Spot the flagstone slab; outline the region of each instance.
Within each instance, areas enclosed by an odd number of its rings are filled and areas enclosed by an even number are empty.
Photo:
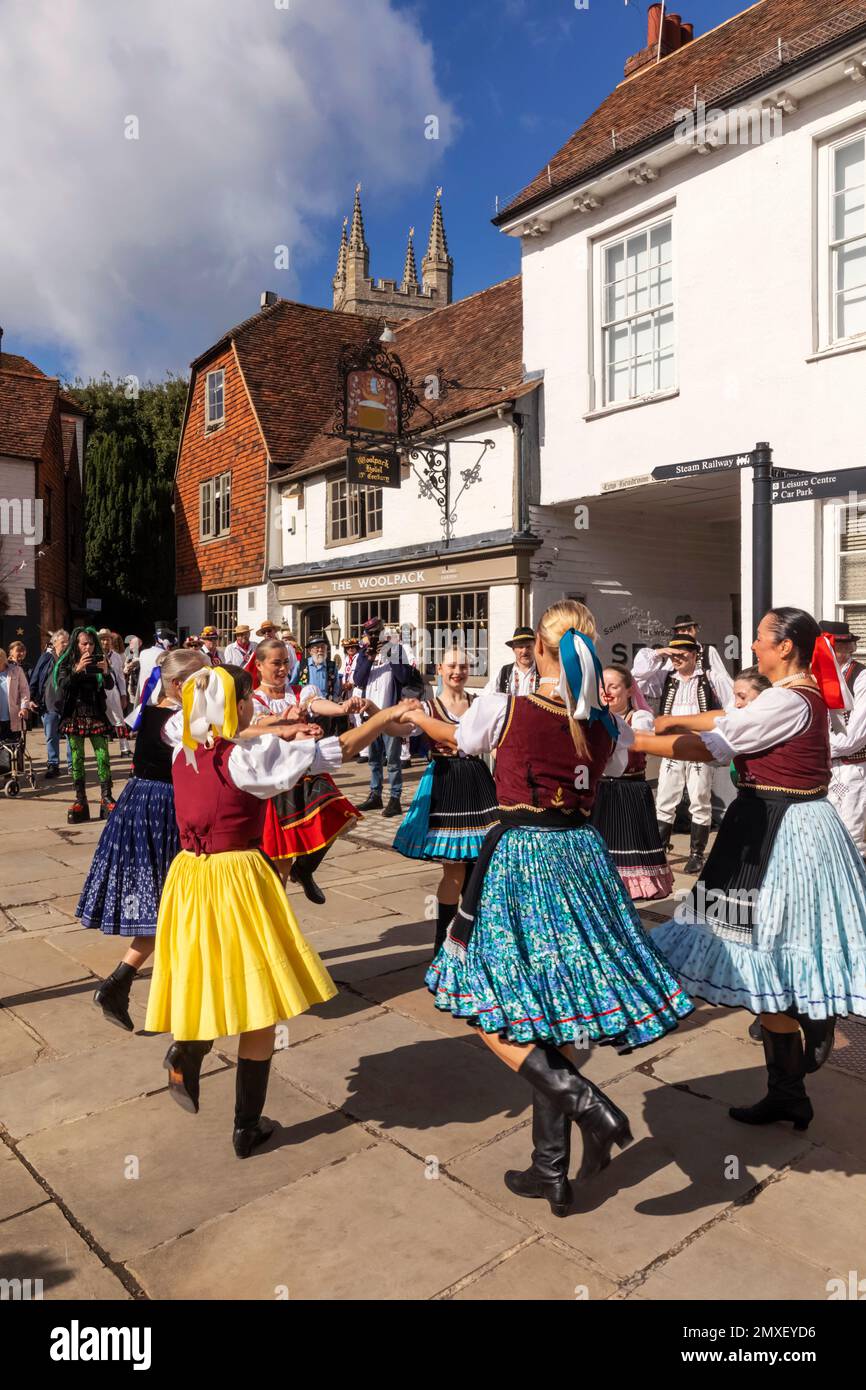
[[[486,1051],[391,1012],[381,1017],[275,1055],[277,1071],[356,1118],[388,1134],[420,1157],[435,1156],[441,1163],[519,1123],[527,1112],[530,1088]]]
[[[426,1180],[424,1164],[384,1142],[292,1186],[250,1202],[240,1210],[130,1262],[131,1270],[153,1299],[218,1298],[313,1300],[426,1300],[517,1243],[525,1232],[521,1225],[502,1213],[481,1208],[448,1182]],[[351,1256],[347,1258],[347,1239],[351,1240]]]
[[[106,935],[96,928],[86,928],[77,922],[73,928],[53,933],[51,937],[51,945],[71,959],[78,962],[83,968],[99,979],[110,973],[122,959],[130,943],[130,938]],[[152,957],[142,969],[150,974]]]
[[[861,1173],[859,1184],[836,1173],[812,1170],[808,1157],[801,1160],[797,1170],[766,1187],[754,1203],[735,1212],[732,1219],[736,1225],[779,1247],[781,1259],[800,1250],[808,1253],[809,1259],[847,1280],[849,1270],[861,1269],[866,1277],[866,1210],[865,1177]]]
[[[106,1043],[114,1034],[115,1029],[105,1021],[101,1011],[92,1004],[94,980],[64,987],[61,997],[46,996],[10,1006],[8,1010],[25,1023],[59,1056],[82,1053]]]
[[[118,1029],[105,1028],[103,1046],[21,1071],[0,1080],[0,1120],[15,1139],[107,1109],[120,1102],[167,1088],[167,1074],[162,1064],[169,1040],[161,1036],[135,1038],[122,1035]],[[226,1065],[211,1053],[205,1060],[203,1070],[205,1075]]]
[[[377,1000],[392,1010],[448,1035],[466,1040],[474,1041],[477,1045],[486,1046],[476,1031],[464,1021],[436,1008],[432,995],[423,982],[428,962],[368,979],[353,981],[353,988],[366,997]]]
[[[369,1134],[304,1096],[273,1072],[264,1114],[279,1122],[282,1129],[248,1161],[238,1161],[231,1143],[235,1088],[235,1069],[203,1075],[200,1113],[194,1116],[180,1109],[164,1091],[23,1139],[20,1150],[112,1258],[123,1261],[256,1198],[358,1151],[373,1142]]]
[[[8,879],[0,882],[0,906],[13,909],[18,906],[54,901],[64,894],[79,893],[83,877],[79,870],[63,869],[57,865],[58,872],[50,877],[44,876],[50,869],[50,863],[43,858],[42,871],[43,876],[34,878],[25,882]]]
[[[4,1147],[0,1151],[0,1221],[4,1221],[9,1217],[47,1202],[49,1198],[47,1194],[30,1173],[22,1161],[10,1150]],[[0,1230],[0,1252],[9,1248]]]
[[[383,903],[379,901],[360,905],[378,913],[377,917],[369,921],[338,924],[337,932],[303,927],[305,934],[320,956],[329,972],[337,982],[346,982],[354,985],[357,981],[428,961],[430,956],[430,922],[408,921],[395,916],[385,917],[381,915]]]
[[[651,1300],[671,1299],[693,1301],[718,1300],[770,1301],[780,1305],[789,1300],[827,1300],[828,1272],[801,1255],[780,1248],[730,1221],[719,1223],[651,1274],[640,1287],[640,1297]],[[710,1344],[695,1338],[694,1347],[703,1350]]]
[[[4,1076],[32,1066],[39,1056],[41,1049],[39,1041],[33,1038],[21,1024],[8,1010],[0,1010],[0,1076]]]
[[[18,931],[42,935],[59,927],[67,927],[74,924],[74,907],[70,910],[63,909],[56,903],[44,902],[37,904],[28,904],[6,908],[6,915]]]
[[[0,943],[0,1004],[8,1002],[10,998],[82,979],[87,973],[86,969],[44,940],[20,934]]]
[[[581,1326],[587,1333],[592,1326],[592,1314],[584,1303],[608,1299],[616,1290],[616,1284],[585,1261],[567,1256],[543,1239],[516,1252],[455,1294],[452,1301],[576,1301],[580,1305],[573,1316],[576,1335],[580,1336]]]
[[[42,1298],[56,1300],[126,1300],[131,1296],[112,1272],[106,1268],[52,1202],[3,1222],[0,1255],[0,1278],[42,1280]]]

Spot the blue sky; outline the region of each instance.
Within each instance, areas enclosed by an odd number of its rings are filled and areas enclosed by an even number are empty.
[[[16,139],[0,143],[0,312],[6,350],[31,356],[48,373],[153,377],[179,370],[234,323],[255,312],[263,288],[314,304],[329,305],[341,222],[360,179],[373,276],[400,278],[409,226],[415,224],[419,270],[437,184],[444,186],[443,210],[455,272],[455,297],[464,296],[519,271],[519,244],[491,226],[497,194],[503,204],[526,184],[622,77],[625,59],[645,45],[647,4],[631,0],[591,0],[584,11],[571,0],[291,0],[149,0],[146,6],[117,6],[117,0],[68,0],[63,46],[44,46],[55,29],[54,0],[0,0],[0,124],[11,109],[18,115]],[[679,11],[701,34],[745,7],[743,0],[681,0]],[[440,116],[441,140],[428,142],[421,133],[426,115]],[[290,271],[274,271],[274,248],[285,243],[291,250]],[[125,132],[129,112],[140,121],[140,139]]]

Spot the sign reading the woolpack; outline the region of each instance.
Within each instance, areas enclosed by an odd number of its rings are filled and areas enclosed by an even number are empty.
[[[855,468],[816,473],[801,472],[784,479],[773,479],[771,501],[775,504],[845,496],[850,492],[866,492],[866,468]]]
[[[729,471],[751,466],[753,462],[752,453],[746,452],[720,456],[716,456],[677,464],[660,466],[652,470],[652,480],[659,481]]]
[[[401,488],[400,461],[396,450],[385,450],[367,451],[350,448],[347,452],[347,483],[393,488]]]

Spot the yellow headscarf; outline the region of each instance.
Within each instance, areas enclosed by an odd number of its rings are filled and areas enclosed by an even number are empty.
[[[199,746],[212,747],[217,738],[233,738],[238,728],[237,704],[234,680],[229,672],[221,667],[198,670],[184,682],[182,692],[183,724],[183,743],[187,763],[195,767],[195,751]]]

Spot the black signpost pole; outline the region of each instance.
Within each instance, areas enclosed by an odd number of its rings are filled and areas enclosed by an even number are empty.
[[[752,596],[752,625],[755,632],[762,616],[772,606],[772,559],[773,545],[772,478],[772,450],[768,442],[758,442],[752,455],[753,477],[752,554],[753,581]]]

